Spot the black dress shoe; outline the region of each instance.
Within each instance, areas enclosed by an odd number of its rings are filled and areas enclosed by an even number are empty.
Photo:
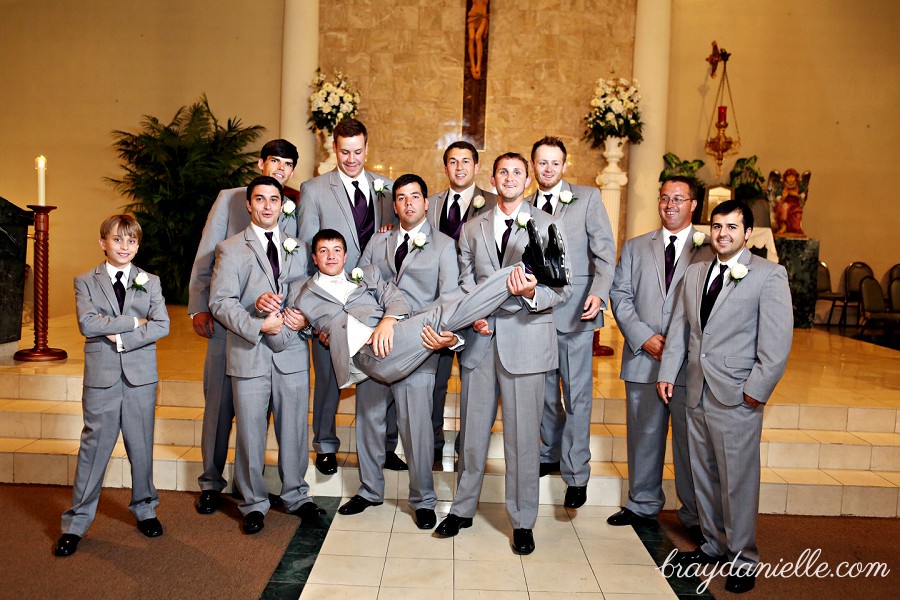
[[[268,498],[270,503],[270,507],[275,508],[280,508],[284,506],[284,503],[280,496],[275,494],[269,493]]]
[[[461,528],[467,528],[471,527],[474,519],[461,517],[450,513],[438,526],[436,530],[435,530],[437,534],[445,537],[451,537],[456,536]]]
[[[564,504],[565,507],[575,509],[579,508],[585,504],[587,497],[587,486],[568,486],[565,497]]]
[[[415,510],[415,519],[418,529],[431,529],[435,527],[436,521],[436,515],[433,509],[422,508]]]
[[[688,536],[698,547],[703,545],[706,541],[699,525],[694,525],[687,528]]]
[[[337,468],[336,453],[317,453],[315,461],[315,466],[319,472],[325,475],[330,475],[337,472]]]
[[[620,511],[608,517],[607,522],[608,524],[613,526],[642,525],[647,525],[655,523],[657,519],[639,516],[627,508],[622,508]]]
[[[61,535],[54,550],[54,554],[59,557],[63,557],[73,555],[77,550],[77,546],[81,539],[80,536],[73,534],[66,533]]]
[[[203,490],[195,504],[196,511],[200,514],[211,514],[216,511],[219,505],[221,493],[217,490]]]
[[[728,574],[726,578],[725,589],[729,592],[738,594],[747,592],[753,589],[755,586],[756,572],[748,572],[749,565],[745,568],[735,569],[735,572]]]
[[[565,247],[563,239],[558,229],[557,224],[553,223],[548,227],[548,234],[549,238],[545,255],[549,268],[550,274],[553,280],[549,282],[541,282],[549,285],[559,287],[569,284],[571,279],[565,256]]]
[[[351,499],[344,504],[338,509],[338,513],[345,515],[354,515],[362,512],[372,506],[377,506],[384,503],[371,501],[359,495],[354,495]]]
[[[560,464],[557,460],[557,462],[544,462],[540,463],[539,476],[542,477],[552,473],[559,473],[560,469]]]
[[[260,532],[264,527],[264,521],[265,515],[259,511],[253,511],[243,516],[242,528],[245,534],[251,535]]]
[[[434,452],[434,459],[433,464],[442,464],[443,458],[443,449],[435,449]]]
[[[385,469],[396,471],[408,471],[408,466],[395,452],[391,451],[386,453],[384,468]]]
[[[725,558],[722,556],[712,556],[705,553],[700,547],[695,550],[690,552],[678,552],[674,558],[672,563],[679,565],[686,566],[694,564],[707,565],[717,565]]]
[[[516,553],[524,555],[530,554],[534,551],[535,547],[532,531],[531,529],[514,529],[513,534],[513,546]]]
[[[533,219],[529,219],[525,227],[528,238],[528,242],[522,256],[523,262],[529,271],[540,281],[548,276],[547,263],[544,253],[543,244],[540,234]]]
[[[161,523],[157,518],[153,517],[153,518],[142,520],[137,522],[137,527],[142,534],[148,537],[157,537],[163,535],[163,529]]]
[[[299,517],[303,520],[307,520],[321,517],[327,514],[325,509],[321,507],[311,500],[301,505],[297,509],[290,511],[286,511],[290,514]]]

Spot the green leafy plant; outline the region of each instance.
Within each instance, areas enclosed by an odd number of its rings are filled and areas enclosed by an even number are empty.
[[[736,200],[741,200],[745,201],[764,197],[763,190],[764,177],[762,172],[757,166],[757,156],[755,155],[746,158],[738,158],[730,173],[729,185],[734,191],[734,196]]]
[[[170,302],[186,303],[190,272],[208,212],[220,190],[245,185],[254,171],[256,155],[245,150],[248,145],[258,140],[264,130],[262,126],[243,127],[240,118],[229,118],[223,127],[213,114],[205,94],[194,105],[179,108],[171,122],[165,125],[156,117],[144,115],[138,133],[114,130],[114,147],[126,173],[121,179],[105,178],[118,191],[133,200],[124,209],[134,214],[142,225],[143,235],[138,263],[161,278],[165,295]]]

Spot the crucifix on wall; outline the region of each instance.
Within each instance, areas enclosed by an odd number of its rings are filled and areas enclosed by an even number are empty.
[[[463,97],[462,138],[471,143],[477,148],[483,149],[485,144],[485,124],[486,84],[488,60],[489,16],[489,0],[467,0],[466,21],[466,54]]]

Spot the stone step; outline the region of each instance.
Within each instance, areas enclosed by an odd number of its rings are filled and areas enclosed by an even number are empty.
[[[760,512],[770,514],[849,515],[884,517],[900,517],[900,472],[822,469],[762,468]],[[64,485],[73,485],[79,441],[1,437],[0,442],[0,482]],[[158,489],[197,491],[196,480],[201,471],[200,450],[196,446],[158,445],[154,447],[154,479]],[[588,485],[588,505],[623,505],[627,498],[627,467],[623,462],[591,462],[592,475]],[[359,484],[356,454],[340,452],[338,473],[325,477],[315,470],[311,454],[307,477],[313,495],[350,497],[356,492]],[[504,462],[499,459],[488,459],[480,501],[494,503],[504,503]],[[131,483],[130,470],[123,444],[117,444],[104,479],[104,487],[129,487]],[[442,471],[435,472],[435,484],[439,500],[452,501],[456,486],[456,478],[451,459],[445,458]],[[541,504],[562,504],[567,487],[560,477],[551,475],[541,479]],[[404,472],[385,471],[386,499],[403,499],[408,494],[408,475]],[[667,497],[666,509],[677,508],[672,469],[667,466],[664,473],[664,489]],[[271,492],[281,489],[276,468],[266,468],[266,481]],[[267,451],[266,462],[274,467],[277,460],[277,451]],[[226,468],[226,476],[230,481],[232,465],[230,461]]]

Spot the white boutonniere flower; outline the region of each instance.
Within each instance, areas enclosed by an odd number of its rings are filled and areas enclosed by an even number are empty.
[[[706,236],[703,232],[697,231],[692,235],[692,243],[694,248],[698,248],[706,243]]]
[[[296,209],[296,204],[292,200],[288,199],[284,201],[282,208],[282,213],[285,218],[289,217],[293,217]]]
[[[362,268],[356,267],[351,272],[351,279],[355,282],[359,282],[363,279],[364,275]]]
[[[564,191],[560,191],[558,199],[562,203],[567,205],[578,199],[574,197],[571,191],[567,190],[562,190]]]
[[[485,204],[485,199],[482,195],[478,195],[473,198],[472,202],[472,206],[477,210],[483,208]]]
[[[525,212],[519,212],[516,218],[516,222],[519,228],[525,228],[532,217],[529,213]]]
[[[135,277],[130,288],[146,292],[145,284],[149,281],[149,276],[144,272],[140,272]]]
[[[745,265],[738,263],[729,269],[730,278],[734,283],[735,285],[747,275],[749,271]]]
[[[292,238],[286,238],[283,242],[283,247],[288,254],[292,254],[298,246],[298,242]]]
[[[373,181],[373,189],[380,198],[386,193],[387,187],[382,179],[378,178]]]
[[[413,238],[413,244],[415,247],[420,249],[424,247],[428,242],[426,234],[420,231]]]

